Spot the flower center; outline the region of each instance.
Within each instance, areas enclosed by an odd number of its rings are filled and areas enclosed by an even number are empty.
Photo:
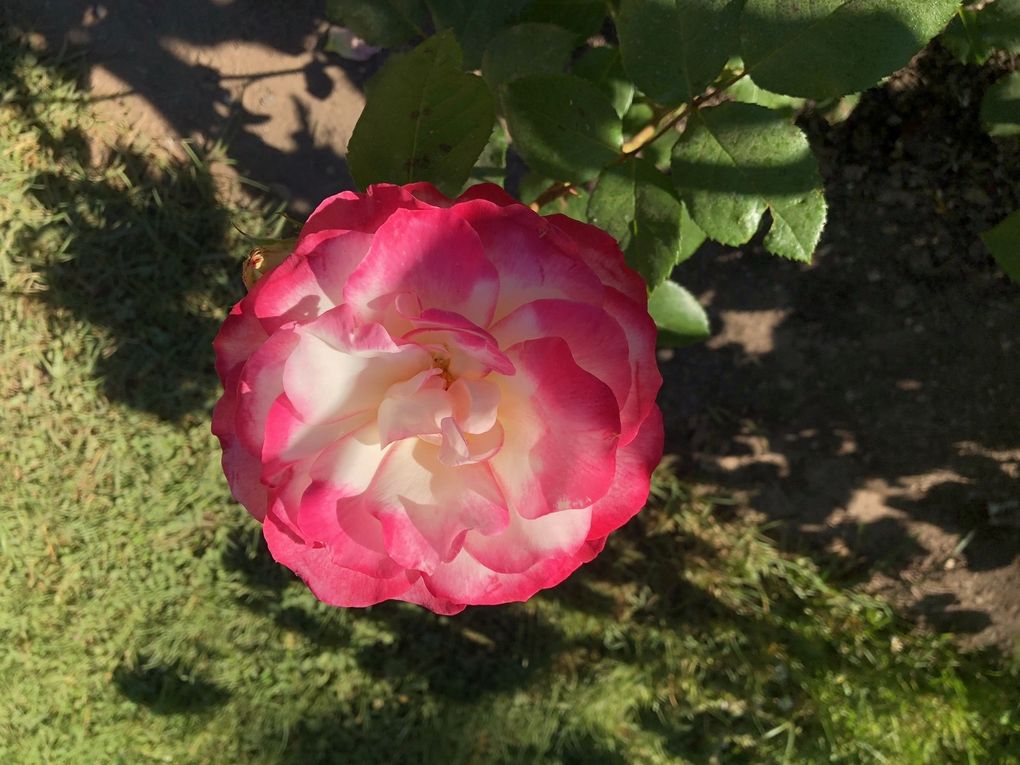
[[[448,390],[450,386],[456,379],[450,369],[451,360],[448,354],[442,351],[433,351],[432,356],[433,366],[440,371],[440,375],[444,382],[444,390]]]
[[[489,380],[453,376],[449,368],[449,357],[440,352],[432,354],[433,366],[404,381],[391,385],[377,411],[382,446],[407,438],[416,438],[439,448],[439,460],[450,467],[487,460],[499,450],[503,441],[503,429],[498,420],[498,409],[501,395],[499,386]]]

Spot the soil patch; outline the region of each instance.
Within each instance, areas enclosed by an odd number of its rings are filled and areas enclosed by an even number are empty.
[[[716,334],[705,346],[678,351],[664,366],[668,448],[684,456],[687,472],[716,491],[737,496],[740,506],[778,522],[774,532],[785,546],[817,557],[836,576],[858,579],[931,628],[958,633],[967,645],[996,644],[1010,651],[1020,633],[1020,339],[1020,290],[1000,273],[977,236],[1020,205],[1020,145],[993,143],[980,127],[976,110],[986,86],[1016,63],[1004,59],[982,69],[957,65],[936,43],[882,87],[869,91],[848,121],[834,128],[809,114],[802,120],[822,161],[830,207],[829,224],[812,267],[780,262],[757,247],[703,251],[675,274],[707,302]]]

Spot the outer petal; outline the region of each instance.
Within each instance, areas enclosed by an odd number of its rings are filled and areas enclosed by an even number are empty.
[[[607,492],[614,472],[615,453],[619,434],[619,411],[613,393],[605,384],[578,366],[571,356],[566,342],[558,338],[544,338],[524,342],[507,349],[519,372],[514,377],[496,377],[493,381],[501,386],[500,416],[505,428],[505,444],[490,462],[497,480],[513,511],[525,518],[535,518],[557,510],[587,507]]]
[[[575,555],[562,558],[547,558],[522,573],[498,573],[482,565],[465,549],[453,560],[438,567],[436,571],[422,576],[424,583],[430,592],[439,599],[476,605],[496,605],[527,600],[540,590],[555,586],[564,580],[580,566],[594,558],[602,548],[605,540],[596,540],[584,544]]]
[[[285,364],[298,343],[298,336],[292,331],[282,331],[275,334],[255,352],[246,364],[238,382],[237,406],[234,423],[238,437],[247,450],[256,457],[261,455],[265,436],[266,422],[274,402],[284,392],[283,377]]]
[[[450,211],[469,223],[479,236],[487,257],[499,273],[500,289],[495,318],[499,319],[520,305],[542,298],[563,298],[600,305],[603,299],[603,286],[593,270],[574,254],[566,253],[547,240],[547,233],[554,229],[545,220],[522,205],[503,207],[481,199],[456,206]]]
[[[259,480],[261,464],[258,458],[247,450],[233,434],[219,436],[223,453],[221,464],[233,497],[246,508],[251,515],[261,522],[264,518],[268,507],[268,498],[266,488]]]
[[[627,336],[629,351],[629,367],[631,375],[631,383],[628,396],[621,409],[621,445],[630,441],[655,404],[655,398],[662,384],[662,379],[655,355],[657,331],[653,321],[647,312],[646,303],[635,302],[616,290],[607,287],[605,309],[620,324]]]
[[[385,551],[382,529],[377,519],[364,512],[358,512],[346,505],[342,518],[340,514],[341,501],[345,499],[343,491],[320,481],[311,484],[302,497],[299,518],[299,535],[306,540],[306,544],[320,544],[326,547],[334,564],[377,578],[391,578],[406,569],[392,560]]]
[[[422,606],[440,615],[454,615],[463,611],[467,605],[463,603],[458,603],[438,597],[429,591],[420,577],[409,589],[400,595],[398,599],[407,602]]]
[[[250,303],[243,300],[235,305],[217,334],[213,342],[216,359],[216,370],[224,386],[225,395],[233,395],[241,368],[254,352],[267,340],[268,334],[252,312]]]
[[[588,533],[589,539],[603,537],[623,525],[641,510],[648,497],[651,475],[661,459],[664,438],[662,416],[658,407],[653,407],[633,440],[617,451],[616,470],[610,492],[593,504],[591,527]]]
[[[484,200],[502,207],[515,207],[522,206],[520,202],[510,195],[499,186],[491,183],[482,183],[473,185],[467,189],[456,199],[456,203],[461,204],[468,201],[477,200]]]
[[[630,394],[632,373],[627,364],[620,363],[630,355],[627,338],[619,323],[600,307],[564,300],[542,299],[522,305],[492,327],[492,334],[503,348],[525,340],[547,337],[558,337],[566,342],[576,364],[608,385],[615,395],[619,407],[623,408]]]
[[[298,244],[298,250],[258,282],[255,289],[248,296],[253,311],[267,332],[272,333],[288,322],[307,323],[331,308],[343,302],[342,286],[367,253],[371,243],[371,235],[357,232],[345,232],[326,238],[317,237]],[[303,258],[301,252],[308,252]]]
[[[246,449],[236,431],[239,379],[247,360],[265,340],[265,332],[254,317],[243,312],[240,302],[234,308],[214,341],[217,370],[224,385],[224,392],[214,407],[211,432],[219,438],[222,450],[222,467],[234,498],[260,521],[265,515],[268,501],[265,488],[259,481],[260,464],[256,455]]]
[[[420,209],[428,207],[412,194],[410,188],[386,184],[377,184],[369,187],[364,195],[347,190],[324,200],[308,218],[299,236],[299,243],[305,237],[323,231],[358,231],[373,234],[397,209]]]
[[[357,308],[360,316],[367,318],[380,315],[398,294],[407,293],[417,296],[424,309],[435,308],[448,309],[453,306],[468,320],[483,327],[488,325],[495,307],[499,288],[496,270],[486,259],[477,235],[450,211],[438,209],[416,211],[400,210],[394,213],[376,233],[369,253],[351,276],[344,289],[345,300]]]
[[[506,527],[507,515],[504,500],[486,468],[481,463],[449,468],[438,461],[436,448],[417,439],[408,439],[394,445],[374,476],[366,491],[349,502],[379,519],[382,526],[386,549],[391,558],[409,569],[432,571],[442,560],[448,560],[457,554],[467,531],[477,529],[489,534]],[[344,502],[339,511],[344,513]]]
[[[577,221],[565,215],[557,214],[545,217],[552,226],[553,232],[549,237],[561,250],[579,259],[592,268],[604,284],[618,290],[635,301],[647,303],[646,286],[640,276],[627,265],[617,242],[609,234],[594,226]]]
[[[469,533],[465,540],[465,549],[485,567],[500,573],[523,573],[545,559],[574,557],[589,537],[592,513],[591,507],[553,512],[533,520],[525,519],[512,512],[506,529],[496,534],[486,536],[476,532]]]
[[[266,517],[263,530],[271,553],[276,560],[289,568],[302,578],[319,599],[331,605],[346,607],[360,607],[372,605],[388,599],[397,598],[407,591],[418,576],[413,572],[400,571],[390,578],[374,577],[337,565],[326,547],[307,544],[280,522],[275,513],[270,512]]]

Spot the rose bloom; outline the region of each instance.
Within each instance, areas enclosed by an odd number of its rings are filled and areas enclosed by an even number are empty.
[[[224,393],[214,410],[213,429],[222,444],[224,469],[233,494],[262,525],[273,558],[299,574],[320,600],[339,606],[366,606],[390,599],[410,601],[447,615],[470,605],[522,601],[559,582],[602,550],[607,536],[642,508],[663,446],[662,418],[654,400],[661,383],[655,356],[656,333],[642,279],[627,266],[615,241],[599,229],[560,215],[542,217],[492,185],[477,185],[452,201],[428,184],[372,186],[364,195],[346,191],[324,201],[306,222],[293,250],[274,268],[269,268],[230,313],[213,344]]]

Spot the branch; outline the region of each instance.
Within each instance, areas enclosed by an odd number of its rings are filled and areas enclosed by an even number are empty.
[[[746,68],[716,88],[712,88],[645,126],[621,147],[621,153],[610,165],[622,162],[636,155],[651,144],[658,140],[692,112],[697,110],[710,101],[720,96],[730,87],[748,74]],[[577,194],[574,184],[558,181],[552,184],[529,205],[536,213],[547,204],[569,193]]]

